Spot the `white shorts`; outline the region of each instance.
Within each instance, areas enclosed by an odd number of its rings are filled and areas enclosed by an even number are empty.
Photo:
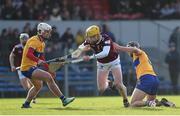
[[[111,71],[112,68],[119,67],[121,68],[120,60],[119,57],[118,58],[111,62],[107,63],[103,63],[97,62],[97,69],[108,71]]]
[[[20,70],[17,70],[19,79],[22,80],[20,79],[26,78],[21,72]]]

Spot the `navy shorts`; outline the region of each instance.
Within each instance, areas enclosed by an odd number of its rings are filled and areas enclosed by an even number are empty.
[[[150,95],[156,95],[157,93],[159,82],[159,80],[157,76],[146,74],[148,75],[145,75],[141,76],[136,85],[136,88],[141,90]]]
[[[37,69],[37,67],[31,67],[29,70],[25,71],[21,71],[24,76],[30,79],[31,79],[33,71]]]

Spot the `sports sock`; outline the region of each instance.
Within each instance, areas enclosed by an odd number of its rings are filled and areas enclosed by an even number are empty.
[[[25,102],[24,104],[28,106],[30,105],[30,102],[26,101]]]
[[[65,96],[63,95],[59,97],[61,98],[60,99],[63,101],[65,98]]]

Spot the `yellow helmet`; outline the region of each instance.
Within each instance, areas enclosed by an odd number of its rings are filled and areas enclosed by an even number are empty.
[[[86,29],[86,37],[90,37],[100,34],[100,30],[98,26],[97,25],[93,25],[89,27]]]

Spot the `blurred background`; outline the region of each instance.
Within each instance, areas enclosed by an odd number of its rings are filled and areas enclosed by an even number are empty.
[[[108,34],[113,40],[121,45],[125,45],[129,41],[138,41],[142,47],[148,54],[153,64],[154,68],[160,79],[159,94],[166,94],[170,95],[175,94],[177,95],[180,91],[178,76],[179,72],[179,61],[180,59],[178,55],[173,55],[175,52],[180,53],[180,0],[0,0],[0,97],[25,97],[26,93],[20,84],[16,73],[10,71],[9,59],[9,55],[14,45],[19,44],[19,33],[26,32],[31,36],[36,34],[36,27],[39,22],[46,22],[53,26],[51,39],[47,42],[46,49],[46,60],[61,56],[62,56],[77,48],[84,40],[84,32],[87,27],[93,24],[99,25],[102,32]],[[67,65],[58,71],[56,81],[61,89],[66,95],[73,96],[94,96],[98,95],[96,83],[96,63],[95,61],[70,65]],[[124,82],[128,89],[128,95],[131,95],[133,89],[136,83],[135,74],[130,57],[125,53],[121,53],[121,62]],[[48,90],[45,84],[39,96],[46,97],[53,96]],[[117,95],[117,92],[112,92],[108,95]],[[176,74],[175,78],[172,74]]]

